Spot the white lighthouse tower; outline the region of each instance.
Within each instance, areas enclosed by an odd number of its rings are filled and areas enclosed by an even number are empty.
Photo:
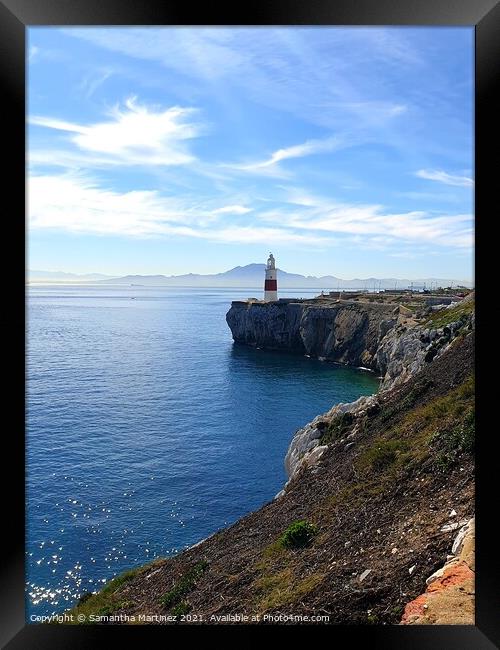
[[[267,262],[265,273],[264,298],[266,302],[278,300],[277,289],[277,272],[275,264],[275,259],[272,253],[270,253]]]

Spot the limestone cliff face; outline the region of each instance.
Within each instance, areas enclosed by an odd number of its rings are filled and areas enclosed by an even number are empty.
[[[374,370],[378,369],[376,355],[381,339],[396,325],[398,317],[393,305],[383,305],[355,303],[342,303],[331,305],[321,305],[304,302],[250,303],[240,302],[233,302],[226,319],[235,341],[258,348],[287,350],[354,366],[363,366]]]
[[[439,329],[434,329],[399,319],[398,324],[390,328],[384,336],[380,336],[383,329],[379,332],[378,346],[373,355],[372,365],[383,377],[379,391],[376,395],[362,397],[351,403],[340,403],[325,413],[317,416],[314,420],[295,432],[285,458],[285,469],[290,480],[304,466],[311,466],[317,463],[327,447],[321,444],[323,429],[335,419],[345,414],[353,418],[363,417],[368,409],[376,409],[386,392],[408,381],[432,361],[440,358],[449,348],[457,338],[471,332],[474,328],[474,312],[466,317],[462,317]],[[354,438],[355,430],[349,437]],[[346,444],[350,443],[352,439],[347,439]],[[284,494],[284,489],[279,494]]]
[[[405,382],[428,363],[442,355],[457,336],[471,330],[474,326],[474,314],[467,317],[462,317],[441,328],[436,329],[420,326],[407,327],[400,325],[387,334],[381,341],[376,353],[376,365],[383,378],[380,389],[384,390]]]
[[[303,305],[299,303],[256,303],[234,302],[226,315],[226,320],[231,330],[233,338],[236,342],[243,343],[254,347],[272,349],[280,349],[292,351],[305,352],[305,348],[300,333],[300,324],[303,313]]]
[[[304,308],[300,324],[300,334],[307,354],[316,357],[356,366],[363,366],[374,370],[378,369],[375,355],[381,340],[397,323],[397,316],[392,305],[346,304],[341,304],[337,307],[322,307],[308,306]]]
[[[290,479],[304,466],[312,466],[318,462],[323,452],[328,449],[328,445],[320,445],[325,426],[340,416],[347,414],[351,417],[362,417],[368,409],[377,408],[378,403],[376,394],[370,396],[363,396],[354,402],[337,404],[327,412],[317,417],[296,432],[285,456],[285,469]],[[349,434],[351,438],[346,443],[347,445],[356,432]],[[279,495],[285,492],[281,491]]]

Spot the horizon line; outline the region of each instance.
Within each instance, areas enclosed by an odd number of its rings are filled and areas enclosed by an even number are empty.
[[[40,269],[25,269],[25,278],[29,282],[29,276],[37,274],[42,275],[43,273],[52,274],[64,274],[84,278],[87,276],[102,276],[102,281],[109,279],[113,279],[117,280],[127,277],[141,277],[145,278],[158,277],[163,277],[167,279],[183,277],[190,275],[204,277],[208,277],[218,275],[222,275],[238,268],[243,268],[254,265],[265,267],[265,263],[252,262],[244,265],[239,265],[223,271],[218,271],[206,273],[194,272],[190,271],[181,273],[175,273],[168,275],[164,273],[104,273],[97,271],[82,272]],[[361,281],[377,280],[381,281],[386,280],[402,281],[439,280],[446,280],[454,283],[465,282],[470,284],[474,284],[473,278],[458,278],[442,276],[414,277],[410,277],[381,276],[372,275],[365,277],[354,277],[348,278],[337,276],[332,274],[322,275],[304,275],[304,274],[277,268],[277,270],[287,274],[298,275],[306,279],[311,278],[317,278],[318,280],[331,277],[344,282],[356,280]],[[57,279],[52,282],[56,283]]]

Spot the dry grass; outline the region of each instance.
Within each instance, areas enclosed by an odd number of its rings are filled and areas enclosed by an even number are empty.
[[[288,567],[274,574],[263,576],[254,583],[258,594],[256,605],[257,611],[260,613],[299,601],[304,596],[313,590],[324,578],[324,574],[319,573],[315,573],[297,581],[292,568]]]
[[[436,329],[444,327],[455,321],[459,320],[462,316],[466,316],[472,313],[475,308],[475,300],[470,300],[468,301],[459,303],[458,305],[450,309],[444,309],[434,312],[423,324],[429,328]]]

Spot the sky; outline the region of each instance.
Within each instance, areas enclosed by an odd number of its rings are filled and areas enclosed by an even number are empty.
[[[28,268],[78,273],[151,274],[213,273],[254,262],[264,262],[272,250],[281,269],[306,275],[334,275],[338,277],[433,277],[471,280],[473,272],[474,138],[473,28],[465,27],[234,27],[122,27],[90,28],[30,27],[27,42],[28,92]]]

